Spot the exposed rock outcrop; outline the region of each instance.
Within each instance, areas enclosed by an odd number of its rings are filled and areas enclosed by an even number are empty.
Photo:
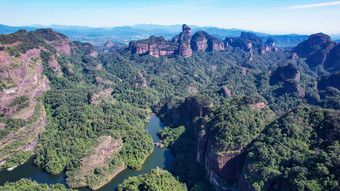
[[[242,32],[240,37],[232,37],[234,38],[227,37],[225,38],[224,43],[225,47],[230,49],[231,48],[237,48],[243,51],[248,52],[250,53],[250,57],[249,60],[251,61],[253,58],[255,54],[264,54],[267,52],[271,51],[275,51],[279,50],[275,47],[275,42],[272,38],[268,38],[266,42],[264,43],[261,38],[259,38],[256,34],[248,32]]]
[[[254,127],[249,127],[241,122],[235,122],[240,119],[229,119],[235,117],[233,113],[242,111],[241,114],[247,113],[247,111],[252,110],[256,112],[264,114],[265,118],[261,118],[258,125],[261,124],[265,124],[267,120],[269,120],[274,117],[273,112],[269,110],[265,103],[255,98],[248,99],[244,98],[249,103],[239,107],[233,103],[222,107],[214,111],[214,116],[210,121],[205,124],[201,125],[201,129],[198,135],[197,141],[198,141],[196,160],[204,166],[207,171],[209,182],[214,185],[220,186],[227,182],[234,182],[241,173],[247,153],[247,149],[250,144],[258,135],[258,133],[253,134],[252,132]],[[241,144],[237,144],[238,141],[232,142],[226,141],[224,137],[230,136],[230,134],[240,138],[245,135],[249,140]],[[238,123],[238,128],[242,128],[244,129],[243,133],[238,133],[233,131],[233,123]],[[255,120],[250,117],[246,120]],[[261,125],[255,128],[261,129]],[[229,113],[224,111],[230,109]],[[230,121],[228,123],[224,120]],[[237,106],[237,109],[233,108]]]
[[[96,142],[85,154],[80,161],[80,167],[75,171],[70,171],[70,175],[68,176],[67,181],[68,185],[72,188],[83,187],[89,187],[94,190],[96,190],[104,185],[108,182],[120,172],[126,168],[124,162],[120,161],[113,164],[112,165],[110,159],[117,157],[120,157],[116,153],[121,149],[123,145],[123,141],[120,139],[116,140],[110,136],[100,136]],[[102,169],[108,169],[109,167],[114,170],[109,171],[109,173],[102,174],[98,173]],[[97,174],[100,174],[100,181],[91,181]]]
[[[179,43],[178,54],[179,55],[186,58],[191,56],[192,54],[191,44],[190,46],[192,36],[191,32],[191,28],[184,24],[182,27],[182,32],[178,35],[172,39],[172,42],[176,42]]]
[[[7,159],[25,151],[33,151],[45,129],[46,123],[46,113],[41,101],[36,98],[44,96],[44,93],[50,89],[50,85],[49,81],[43,73],[45,64],[51,67],[60,76],[64,75],[57,60],[63,55],[69,56],[76,53],[75,51],[80,51],[86,60],[86,56],[96,60],[97,53],[92,45],[88,43],[72,42],[65,36],[50,29],[39,29],[39,30],[28,32],[24,30],[20,30],[15,33],[7,35],[0,35],[0,47],[7,46],[0,51],[0,112],[3,117],[10,118],[21,119],[16,130],[12,129],[0,139],[0,160],[3,166]],[[1,128],[11,128],[11,123],[1,125]],[[71,72],[72,68],[66,68],[66,70]],[[69,62],[67,65],[73,66]]]
[[[224,50],[224,43],[220,40],[214,37],[203,31],[198,31],[192,37],[191,28],[184,24],[182,27],[182,32],[174,37],[173,37],[171,41],[167,41],[162,37],[158,37],[152,36],[147,39],[137,41],[133,41],[129,43],[129,49],[133,54],[137,53],[138,54],[148,54],[157,57],[163,56],[172,57],[178,55],[186,58],[192,56],[193,51],[204,50],[202,51],[207,51]]]
[[[129,50],[133,53],[142,54],[148,54],[156,57],[165,56],[171,57],[175,56],[175,53],[178,49],[178,44],[167,41],[162,37],[160,37],[150,36],[148,39],[140,40],[136,42],[134,41],[130,42],[129,46]]]
[[[297,46],[296,46],[293,51],[293,55],[295,52],[298,56],[302,58],[306,58],[306,62],[309,66],[309,67],[313,68],[319,65],[323,65],[326,69],[334,67],[339,67],[339,62],[340,58],[339,51],[340,47],[336,47],[336,42],[332,41],[330,37],[329,36],[322,33],[318,33],[312,35],[306,40],[302,42]]]
[[[222,41],[214,37],[203,31],[197,31],[193,36],[191,42],[191,46],[193,51],[197,51],[199,50],[206,51],[224,50],[224,45]]]

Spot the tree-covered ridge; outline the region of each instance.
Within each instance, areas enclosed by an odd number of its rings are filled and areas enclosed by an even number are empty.
[[[28,179],[20,179],[19,181],[13,182],[8,182],[4,184],[6,185],[0,186],[0,190],[4,190],[8,191],[10,190],[17,191],[15,190],[26,191],[68,191],[72,191],[72,189],[67,189],[64,185],[60,184],[52,185],[44,184],[40,184],[35,181],[32,181]]]
[[[119,185],[118,190],[119,191],[129,191],[150,190],[164,191],[171,190],[182,191],[186,191],[187,189],[186,185],[180,182],[167,171],[160,169],[154,169],[149,172],[149,173],[142,175],[137,176],[135,177],[131,177],[126,180],[121,184]]]
[[[50,173],[57,174],[61,172],[66,168],[72,170],[78,167],[79,161],[83,154],[94,142],[100,135],[108,135],[117,138],[122,138],[124,142],[122,150],[120,152],[127,166],[134,169],[139,168],[146,155],[151,152],[153,148],[151,138],[143,129],[148,112],[143,109],[136,108],[122,102],[112,103],[91,104],[91,96],[101,89],[92,85],[96,80],[94,73],[98,73],[97,77],[105,75],[105,71],[99,72],[87,69],[81,55],[77,54],[70,57],[62,57],[59,62],[65,77],[60,77],[45,63],[45,72],[51,82],[52,89],[44,97],[45,106],[49,123],[40,143],[37,152],[35,163],[42,167]],[[66,63],[72,63],[72,72],[67,74],[69,65]],[[43,54],[43,60],[48,60],[50,54]],[[112,79],[116,79],[112,74]]]
[[[72,188],[85,187],[89,187],[95,190],[101,187],[109,181],[116,175],[126,168],[121,156],[117,153],[122,147],[122,140],[120,139],[117,140],[109,136],[100,136],[95,142],[93,146],[85,152],[84,156],[80,159],[80,163],[79,168],[72,171],[67,171],[67,179],[68,185]]]
[[[242,179],[250,185],[252,190],[339,190],[339,171],[339,163],[340,149],[339,144],[340,136],[339,132],[340,128],[340,115],[339,111],[322,109],[317,107],[304,106],[294,109],[276,120],[270,125],[266,129],[254,143],[250,148],[247,158],[243,176]]]
[[[51,29],[39,29],[35,31],[28,32],[25,30],[19,30],[15,33],[7,35],[0,35],[0,44],[4,44],[4,50],[10,54],[12,56],[18,57],[22,54],[26,53],[30,49],[43,47],[48,50],[52,51],[56,51],[52,44],[57,41],[61,41],[70,42],[66,36],[62,34],[56,32]],[[10,45],[12,46],[7,46]]]
[[[1,36],[1,43],[14,43],[14,40],[19,40],[19,44],[8,46],[22,48],[23,46],[21,41],[35,46],[26,46],[27,50],[39,47],[40,49],[40,58],[43,65],[43,74],[48,78],[51,90],[46,93],[41,100],[46,111],[47,123],[46,129],[43,135],[39,137],[40,139],[35,151],[36,155],[34,163],[41,167],[49,173],[54,174],[58,174],[64,171],[75,171],[79,168],[80,160],[100,136],[104,135],[112,137],[116,139],[122,139],[123,143],[117,154],[117,160],[109,160],[109,169],[104,169],[90,180],[91,184],[100,176],[102,180],[106,179],[104,184],[110,180],[105,177],[105,170],[112,171],[118,164],[125,164],[128,168],[136,169],[140,167],[146,156],[153,151],[153,146],[151,138],[143,128],[150,110],[145,107],[138,107],[134,106],[127,101],[108,99],[92,103],[93,99],[98,93],[103,92],[111,96],[111,92],[105,90],[118,86],[120,79],[115,74],[107,72],[107,70],[101,68],[101,61],[97,56],[94,48],[90,43],[73,42],[69,41],[66,37],[48,29],[31,32],[21,31],[11,35]],[[1,120],[9,123],[9,130],[14,131],[19,128],[18,124],[10,125],[11,122],[19,123],[21,121],[16,121],[8,119]],[[12,105],[19,106],[25,103],[25,97],[20,97],[14,101]],[[21,155],[14,158],[17,161],[23,162],[21,158],[26,156]],[[133,88],[132,84],[126,83],[126,86]],[[9,159],[7,164],[11,164],[13,160]],[[1,135],[5,135],[9,132],[5,131]],[[25,52],[19,51],[18,56]],[[7,152],[7,150],[1,150],[1,152]],[[73,181],[73,179],[68,179],[68,181]]]
[[[220,106],[214,109],[211,115],[213,116],[207,125],[209,129],[209,136],[211,140],[211,148],[210,148],[213,152],[223,154],[224,152],[233,151],[241,149],[247,145],[255,138],[261,133],[265,126],[275,115],[258,97],[251,96],[251,97],[236,98],[229,100],[225,102]]]

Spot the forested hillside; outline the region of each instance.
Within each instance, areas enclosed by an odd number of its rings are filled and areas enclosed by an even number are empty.
[[[165,146],[171,148],[174,158],[170,174],[162,170],[129,179],[120,186],[120,190],[182,189],[187,190],[219,190],[231,188],[242,190],[332,190],[339,189],[339,121],[340,92],[339,88],[339,45],[323,34],[314,35],[291,50],[282,50],[275,46],[275,39],[265,41],[251,33],[242,33],[240,37],[227,37],[222,41],[205,32],[199,32],[191,36],[191,29],[185,25],[182,32],[170,41],[152,35],[149,39],[129,43],[131,47],[112,52],[96,51],[92,44],[73,41],[49,28],[31,32],[21,30],[11,35],[0,35],[1,89],[0,153],[2,169],[15,166],[33,156],[35,164],[52,174],[58,174],[66,170],[67,183],[71,188],[86,187],[96,189],[104,185],[125,168],[138,169],[147,155],[153,152],[154,147],[151,138],[144,129],[149,113],[154,112],[167,125],[159,134]],[[20,139],[21,128],[32,134],[32,139]],[[37,76],[30,72],[26,75],[17,75],[26,68],[39,71]],[[33,140],[37,142],[28,149],[22,148]],[[25,84],[32,84],[30,89],[22,91]],[[13,156],[11,148],[18,148]],[[40,88],[44,82],[47,88]]]

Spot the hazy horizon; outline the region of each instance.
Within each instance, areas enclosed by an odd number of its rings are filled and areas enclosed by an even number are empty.
[[[339,34],[340,16],[340,1],[304,0],[273,1],[265,0],[254,1],[252,0],[235,1],[227,0],[203,0],[199,1],[187,0],[163,1],[149,0],[141,2],[136,0],[129,0],[121,2],[105,0],[100,1],[86,0],[76,0],[70,1],[66,0],[54,1],[32,0],[2,0],[0,3],[0,17],[7,19],[0,22],[2,24],[12,26],[18,26],[41,25],[45,26],[54,25],[83,26],[100,28],[124,26],[129,26],[139,24],[174,25],[185,23],[189,25],[208,26],[230,29],[232,28],[274,34],[310,34],[320,32],[331,34]]]

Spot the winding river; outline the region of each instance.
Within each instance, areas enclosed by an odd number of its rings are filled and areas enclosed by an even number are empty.
[[[169,149],[155,147],[153,152],[145,161],[140,170],[136,170],[126,169],[120,173],[106,185],[99,189],[99,191],[112,191],[116,189],[118,185],[122,183],[126,179],[131,176],[135,176],[149,172],[150,170],[158,167],[169,171],[172,163],[173,157]],[[19,166],[11,171],[3,170],[5,171],[0,171],[0,185],[2,185],[9,180],[11,182],[19,180],[22,178],[28,178],[37,182],[40,183],[54,184],[59,183],[66,185],[66,177],[64,173],[57,175],[51,175],[47,173],[37,166],[33,165],[33,157],[24,164]],[[163,129],[163,125],[159,119],[152,113],[150,121],[147,126],[146,129],[152,138],[154,142],[159,142],[160,140],[157,135],[158,130]],[[91,190],[87,188],[81,188],[77,190],[86,191]]]

